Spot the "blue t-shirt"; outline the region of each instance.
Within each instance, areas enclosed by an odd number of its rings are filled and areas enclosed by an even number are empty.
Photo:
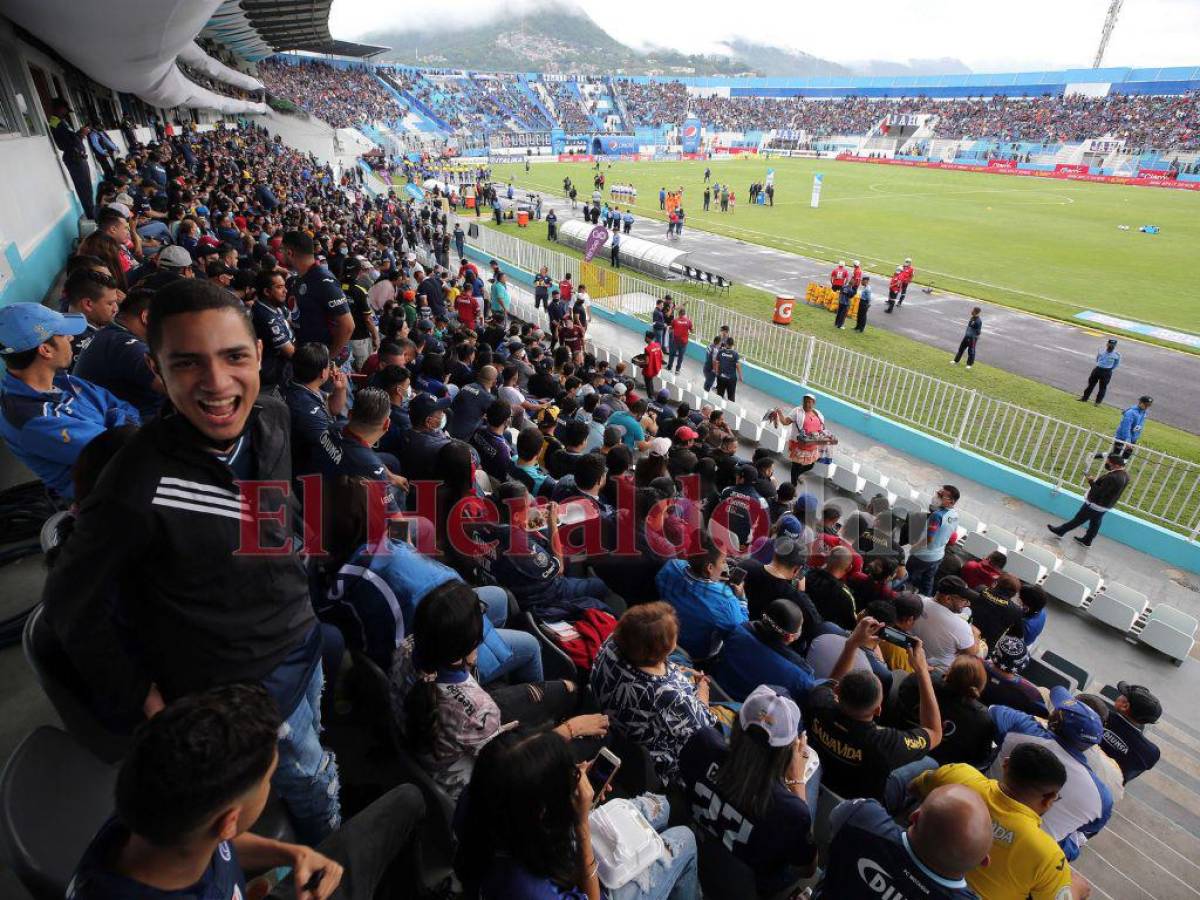
[[[842,802],[834,809],[831,819],[831,839],[824,878],[814,891],[814,900],[880,900],[884,898],[922,898],[926,900],[976,900],[977,896],[963,879],[952,880],[939,876],[921,862],[912,850],[906,833],[876,800],[856,799]]]
[[[714,358],[715,365],[719,376],[724,379],[732,380],[736,378],[737,374],[737,366],[740,360],[739,354],[734,350],[730,348],[723,348],[716,352]]]
[[[911,555],[925,562],[937,562],[943,559],[950,536],[956,532],[958,524],[958,512],[952,508],[941,507],[929,513],[927,524],[926,542],[918,548],[913,550]]]
[[[546,878],[535,876],[510,857],[498,857],[489,868],[480,885],[480,900],[586,900],[587,895],[574,886],[562,886]]]
[[[108,820],[92,840],[80,861],[66,892],[66,900],[242,900],[245,896],[245,881],[234,847],[228,842],[220,842],[199,882],[180,890],[163,890],[146,885],[113,871],[111,865],[130,837],[130,831],[114,817]]]
[[[624,411],[619,411],[610,416],[607,424],[619,426],[625,430],[622,440],[625,446],[636,452],[638,442],[645,440],[645,432],[639,421],[631,413]]]
[[[798,655],[786,648],[778,649],[765,643],[756,636],[753,623],[745,622],[726,635],[717,665],[712,671],[713,678],[734,701],[742,701],[757,687],[764,684],[776,685],[787,691],[799,707],[804,708],[809,690],[819,682],[806,662]]]
[[[719,794],[716,782],[719,770],[730,754],[725,739],[715,728],[707,727],[696,732],[681,751],[679,763],[681,777],[687,788],[694,826],[722,842],[733,855],[759,873],[772,876],[785,866],[806,867],[813,861],[816,851],[811,834],[811,815],[806,803],[779,782],[773,787],[771,805],[760,819],[754,819],[724,800]]]
[[[717,637],[723,638],[748,619],[746,606],[726,583],[699,579],[690,572],[686,560],[670,560],[658,571],[656,583],[660,597],[674,607],[679,621],[678,644],[693,658],[702,658],[709,655]]]

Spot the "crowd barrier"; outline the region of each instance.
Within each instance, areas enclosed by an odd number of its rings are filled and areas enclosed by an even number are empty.
[[[1087,474],[1097,474],[1100,464],[1092,458],[1112,447],[1112,434],[1093,431],[973,390],[770,323],[766,309],[760,319],[623,272],[612,271],[481,225],[478,237],[467,241],[480,255],[509,264],[514,278],[526,283],[544,266],[556,281],[568,272],[587,287],[597,310],[640,332],[650,320],[655,300],[670,293],[679,305],[685,305],[696,326],[688,355],[700,359],[704,346],[722,325],[729,325],[743,359],[755,365],[757,386],[780,398],[798,400],[804,388],[813,388],[835,400],[842,412],[837,421],[981,481],[980,473],[995,471],[994,486],[1057,514],[1072,515]],[[1106,534],[1200,572],[1200,465],[1142,446],[1129,462],[1130,482],[1118,509],[1129,518],[1129,529],[1106,525]],[[1036,490],[1018,482],[1025,475],[1038,479]],[[916,439],[917,434],[937,439],[937,449]],[[967,450],[970,460],[955,456]],[[981,462],[1000,464],[990,470]]]
[[[958,171],[980,172],[1061,180],[1192,190],[1200,190],[1200,182],[1179,180],[1161,175],[1118,176],[1098,175],[1076,171],[1073,167],[1057,166],[1051,171],[1020,168],[1006,160],[992,160],[986,165],[980,165],[911,159],[862,157],[851,154],[841,154],[836,158],[842,161]]]

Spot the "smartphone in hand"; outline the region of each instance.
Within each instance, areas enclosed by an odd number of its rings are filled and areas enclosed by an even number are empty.
[[[598,805],[622,764],[620,758],[607,748],[602,748],[589,765],[587,776],[593,788],[593,807]]]

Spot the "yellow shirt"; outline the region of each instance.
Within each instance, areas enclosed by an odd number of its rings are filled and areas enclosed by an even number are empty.
[[[880,641],[879,647],[886,665],[893,671],[912,672],[909,653],[905,648],[885,641]]]
[[[986,802],[992,818],[994,838],[989,865],[965,873],[970,887],[986,900],[1070,900],[1071,869],[1062,851],[1050,835],[1041,829],[1041,819],[1033,810],[1005,794],[997,781],[989,779],[969,764],[951,764],[923,773],[914,780],[913,789],[922,796],[943,785],[960,784],[971,788]]]

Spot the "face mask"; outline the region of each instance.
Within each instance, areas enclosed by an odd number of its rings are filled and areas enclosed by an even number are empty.
[[[928,507],[930,511],[935,511],[941,507],[941,502],[936,498],[929,503]]]
[[[348,255],[348,248],[344,247],[340,247],[338,251],[339,255],[344,256]]]

